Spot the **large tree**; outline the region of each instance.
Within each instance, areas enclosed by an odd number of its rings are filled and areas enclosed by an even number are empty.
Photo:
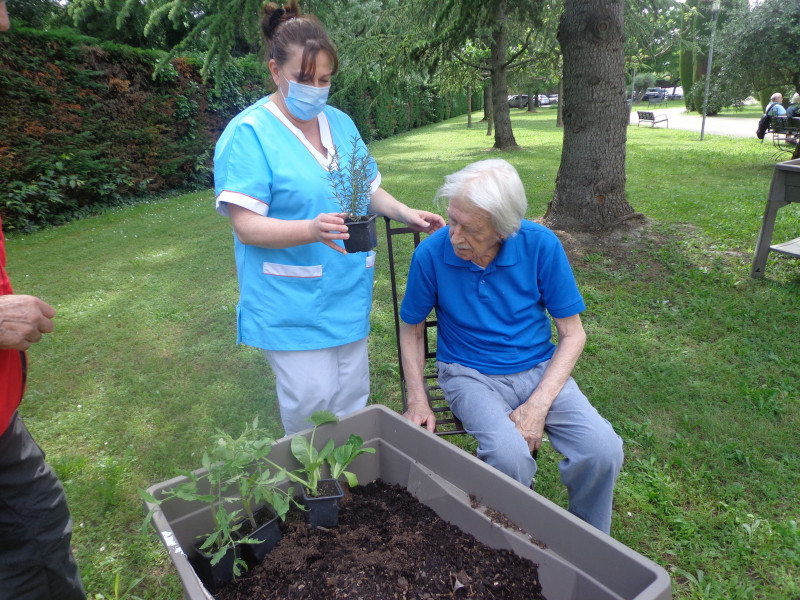
[[[625,145],[629,113],[625,102],[623,6],[620,0],[566,0],[558,35],[563,57],[564,134],[561,161],[554,194],[544,218],[544,224],[555,229],[602,231],[616,228],[636,213],[625,198]]]
[[[491,107],[494,124],[495,149],[518,149],[513,133],[507,99],[508,94],[507,79],[508,68],[518,60],[528,47],[531,38],[526,34],[526,40],[519,44],[509,44],[509,23],[511,19],[537,26],[544,4],[543,0],[447,0],[443,3],[435,0],[424,0],[428,11],[433,11],[436,16],[433,28],[435,35],[430,38],[423,37],[410,52],[411,56],[433,59],[434,63],[439,57],[457,52],[469,41],[485,39],[490,50],[490,62],[488,69],[490,75]],[[509,45],[516,49],[509,51]]]
[[[773,92],[789,88],[800,93],[800,6],[800,2],[788,2],[781,0],[765,0],[750,10],[742,6],[723,27],[718,38],[719,44],[715,49],[714,57],[719,56],[719,63],[725,66],[722,75],[723,84],[732,87],[740,93],[765,90],[767,96]]]

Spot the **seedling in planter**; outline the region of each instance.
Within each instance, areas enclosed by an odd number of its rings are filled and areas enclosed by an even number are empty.
[[[351,434],[348,440],[344,445],[336,447],[331,438],[319,452],[314,446],[314,440],[317,430],[321,425],[337,422],[339,417],[329,411],[317,411],[306,420],[314,424],[314,428],[309,439],[299,435],[293,437],[291,443],[291,451],[293,455],[303,466],[295,471],[282,470],[291,481],[304,485],[313,497],[319,496],[318,485],[322,475],[322,466],[327,462],[330,468],[331,479],[337,479],[341,476],[345,477],[351,487],[358,485],[356,474],[345,470],[359,454],[370,453],[375,453],[375,448],[363,448],[363,439],[357,435]],[[266,459],[271,464],[279,469],[283,468]]]
[[[140,497],[154,505],[144,520],[144,528],[150,521],[156,506],[169,499],[176,498],[193,502],[202,502],[210,505],[214,520],[214,529],[205,539],[198,549],[212,553],[211,565],[216,565],[235,544],[257,544],[261,541],[247,536],[239,537],[237,533],[241,526],[243,512],[251,524],[251,532],[257,528],[253,510],[259,503],[264,502],[270,505],[283,521],[289,508],[293,490],[284,491],[275,484],[285,478],[282,468],[274,477],[265,465],[265,457],[269,454],[274,440],[258,427],[257,417],[251,425],[247,423],[242,434],[237,439],[220,430],[213,436],[210,452],[204,452],[202,462],[206,472],[199,475],[195,472],[178,470],[178,474],[186,477],[186,481],[165,492],[157,499],[144,490],[139,490]],[[233,565],[233,574],[238,577],[247,564],[237,555]],[[226,504],[239,501],[244,509],[229,511]]]
[[[339,204],[341,211],[347,214],[351,220],[356,221],[367,214],[371,193],[370,186],[373,175],[374,165],[374,160],[369,152],[363,144],[359,144],[359,138],[352,137],[352,151],[347,161],[343,165],[337,147],[334,152],[327,176],[334,193],[334,198]]]

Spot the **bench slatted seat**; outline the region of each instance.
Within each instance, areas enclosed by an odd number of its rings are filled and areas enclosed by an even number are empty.
[[[667,115],[663,114],[656,115],[652,112],[648,111],[637,111],[638,119],[637,126],[643,122],[651,124],[651,128],[655,126],[655,123],[666,122],[668,128],[668,119]]]

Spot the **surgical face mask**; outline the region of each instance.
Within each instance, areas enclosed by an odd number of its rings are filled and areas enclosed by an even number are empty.
[[[282,90],[279,89],[288,109],[293,116],[300,120],[306,121],[315,118],[325,107],[331,86],[323,87],[317,87],[303,84],[289,80],[281,72],[281,76],[288,82],[289,86],[288,94],[284,96]]]

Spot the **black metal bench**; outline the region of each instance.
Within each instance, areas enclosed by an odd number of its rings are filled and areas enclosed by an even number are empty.
[[[666,97],[658,98],[654,98],[652,97],[647,99],[649,107],[650,106],[663,104],[668,105],[668,100]]]
[[[407,386],[403,368],[399,334],[400,330],[400,319],[399,314],[400,300],[398,292],[397,263],[403,254],[407,255],[408,260],[403,262],[404,270],[399,276],[405,277],[411,254],[421,241],[421,234],[405,226],[393,227],[390,219],[384,217],[386,230],[396,337],[403,412],[407,411]],[[436,352],[436,331],[437,321],[430,316],[425,322],[424,334],[425,364],[424,376],[426,393],[429,403],[437,418],[436,434],[444,436],[466,433],[460,420],[453,415],[438,384],[435,362]]]
[[[648,111],[637,111],[638,119],[637,126],[643,122],[651,124],[651,128],[655,126],[656,123],[662,122],[666,122],[668,128],[668,119],[667,115],[663,114],[656,115],[652,112]]]
[[[793,153],[797,146],[800,135],[800,117],[775,116],[771,116],[767,132],[772,134],[773,145],[778,151]]]

